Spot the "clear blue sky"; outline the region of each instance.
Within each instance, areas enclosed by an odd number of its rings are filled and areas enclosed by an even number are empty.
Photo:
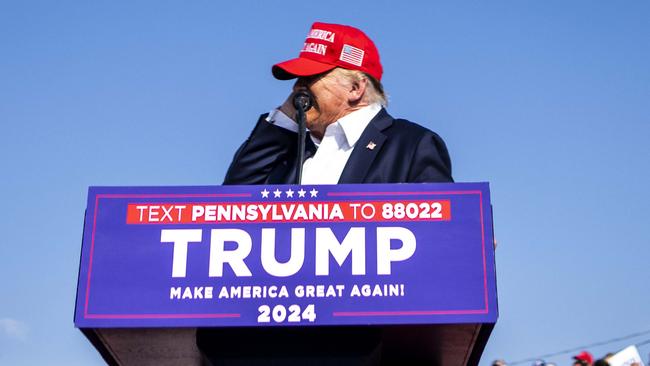
[[[490,181],[494,206],[500,317],[483,357],[483,366],[498,357],[513,361],[650,329],[650,234],[650,195],[650,4],[646,1],[602,2],[591,1],[373,2],[169,1],[3,1],[0,6],[0,187],[2,195],[0,230],[0,365],[100,365],[102,359],[72,323],[86,190],[89,185],[219,185],[234,151],[247,135],[257,117],[283,101],[292,83],[272,79],[271,64],[297,55],[310,24],[316,20],[354,25],[366,31],[378,44],[385,70],[384,82],[393,115],[414,120],[438,132],[448,142],[457,181]],[[598,356],[650,337],[646,336],[588,349]],[[569,365],[569,354],[548,360]],[[646,361],[650,352],[648,345],[639,348]]]

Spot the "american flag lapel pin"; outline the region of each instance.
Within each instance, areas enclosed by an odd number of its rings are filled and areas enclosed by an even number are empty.
[[[370,150],[372,150],[376,147],[376,143],[375,143],[372,141],[371,141],[367,144],[366,148]]]

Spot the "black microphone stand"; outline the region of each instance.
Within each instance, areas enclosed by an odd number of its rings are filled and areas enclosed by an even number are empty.
[[[294,95],[293,104],[296,110],[296,118],[298,125],[298,141],[296,167],[296,179],[295,184],[300,184],[303,170],[303,162],[305,154],[306,124],[305,112],[311,108],[312,102],[311,96],[306,91],[299,91]]]

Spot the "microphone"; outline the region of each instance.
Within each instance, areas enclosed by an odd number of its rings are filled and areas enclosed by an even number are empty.
[[[312,97],[306,90],[298,90],[293,96],[293,104],[296,110],[296,121],[298,124],[298,140],[296,158],[296,171],[295,184],[300,184],[302,178],[303,164],[305,153],[306,125],[306,118],[305,113],[312,107],[313,101]]]
[[[313,104],[313,100],[310,94],[306,91],[300,90],[294,94],[293,99],[293,106],[298,110],[303,110],[301,111],[306,112],[311,108]]]

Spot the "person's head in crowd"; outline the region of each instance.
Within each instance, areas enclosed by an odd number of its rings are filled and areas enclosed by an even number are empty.
[[[500,359],[498,360],[493,361],[492,366],[507,366],[507,363],[503,360]]]
[[[604,358],[600,359],[599,359],[594,362],[593,366],[610,366],[609,362]]]
[[[593,366],[593,357],[590,353],[586,351],[582,351],[577,355],[573,356],[574,361],[573,366]]]

